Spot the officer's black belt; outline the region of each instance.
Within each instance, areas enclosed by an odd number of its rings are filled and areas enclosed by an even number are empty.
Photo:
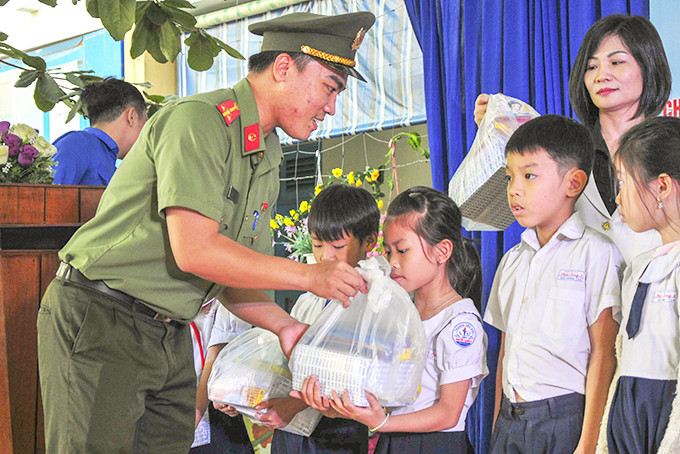
[[[145,305],[142,301],[131,296],[121,291],[116,290],[109,287],[101,280],[91,280],[86,277],[77,269],[66,263],[62,262],[57,271],[56,276],[61,279],[100,293],[115,301],[126,305],[133,311],[150,317],[155,320],[163,322],[169,322],[172,320],[165,315],[157,312]]]

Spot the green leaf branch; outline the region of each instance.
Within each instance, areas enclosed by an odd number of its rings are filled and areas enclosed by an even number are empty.
[[[134,27],[131,39],[130,57],[135,58],[147,51],[158,63],[174,62],[181,50],[181,33],[189,34],[184,42],[188,47],[188,66],[194,70],[203,71],[210,69],[219,53],[224,51],[233,58],[244,60],[243,56],[235,49],[196,26],[196,18],[186,11],[195,7],[187,0],[85,0],[87,12],[93,17],[99,18],[113,39],[119,41]],[[52,110],[60,101],[69,107],[68,122],[78,113],[85,115],[79,96],[85,84],[102,79],[88,71],[74,71],[62,72],[59,68],[49,69],[42,58],[28,54],[7,43],[8,35],[0,31],[0,56],[4,55],[0,63],[23,70],[14,87],[28,87],[35,83],[34,98],[37,107],[44,112]],[[38,0],[42,3],[53,7],[57,5],[57,0]],[[0,6],[7,4],[9,0],[0,0]],[[70,0],[74,5],[82,0]],[[152,106],[156,103],[146,96]],[[158,109],[150,109],[150,115]],[[8,60],[15,59],[19,64]]]

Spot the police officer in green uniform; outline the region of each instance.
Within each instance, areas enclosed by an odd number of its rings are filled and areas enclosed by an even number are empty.
[[[306,265],[264,254],[270,252],[269,216],[278,194],[278,168],[283,158],[275,128],[304,141],[326,115],[334,115],[336,97],[345,87],[348,75],[363,80],[355,68],[355,53],[375,19],[369,11],[336,16],[297,13],[252,25],[250,31],[263,36],[261,52],[251,57],[249,75],[232,88],[180,99],[152,116],[103,195],[95,217],[78,230],[59,255],[63,263],[42,301],[38,317],[39,366],[45,416],[47,453],[104,452],[187,453],[193,437],[195,386],[189,325],[203,302],[217,295],[236,316],[275,332],[288,353],[305,328],[265,296],[264,289],[295,289],[345,301],[366,287],[358,272],[341,262]]]

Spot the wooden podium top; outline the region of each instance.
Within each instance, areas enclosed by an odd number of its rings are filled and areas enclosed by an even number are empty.
[[[12,184],[2,183],[0,187],[0,227],[10,225],[81,225],[93,217],[105,186],[40,185],[26,184]]]

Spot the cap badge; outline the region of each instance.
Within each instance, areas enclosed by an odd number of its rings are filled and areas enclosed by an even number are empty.
[[[367,30],[363,28],[361,28],[357,33],[357,34],[351,46],[351,50],[357,51],[360,47],[366,34]]]
[[[240,115],[240,110],[238,104],[231,100],[229,100],[224,102],[217,105],[218,109],[222,114],[224,118],[226,124],[229,125]]]

